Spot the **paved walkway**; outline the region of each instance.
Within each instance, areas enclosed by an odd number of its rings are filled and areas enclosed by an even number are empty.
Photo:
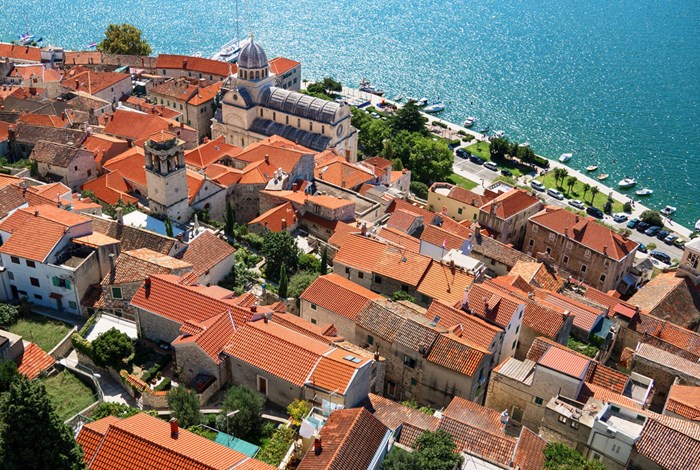
[[[68,356],[60,361],[68,368],[77,369],[82,372],[90,374],[96,378],[102,390],[103,398],[103,402],[119,403],[128,405],[132,407],[138,407],[135,399],[128,394],[121,385],[114,380],[108,373],[101,371],[95,371],[79,363],[76,351],[72,350]]]

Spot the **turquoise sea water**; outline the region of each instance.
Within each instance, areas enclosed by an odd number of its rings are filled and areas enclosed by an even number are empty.
[[[679,207],[675,220],[691,226],[700,216],[700,2],[684,0],[592,0],[582,3],[563,0],[480,1],[372,0],[298,1],[240,0],[241,34],[253,31],[270,56],[282,55],[302,61],[304,77],[313,79],[332,74],[346,84],[355,86],[363,76],[387,90],[390,97],[398,93],[448,102],[448,109],[440,116],[458,123],[471,114],[493,129],[505,129],[509,138],[530,142],[538,153],[554,158],[564,152],[575,152],[571,165],[580,169],[598,161],[613,183],[629,174],[656,191],[645,203],[659,209],[668,203]],[[0,38],[6,41],[27,30],[53,43],[77,50],[98,39],[109,22],[130,22],[139,26],[156,52],[210,54],[236,34],[234,1],[58,0],[48,1],[5,2],[0,10]]]

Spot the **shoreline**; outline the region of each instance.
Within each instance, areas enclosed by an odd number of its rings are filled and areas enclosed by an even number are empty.
[[[569,175],[575,176],[580,181],[598,187],[601,193],[612,194],[612,197],[621,203],[630,202],[635,195],[628,195],[608,186],[604,183],[558,161],[539,155],[537,155],[548,160],[550,164],[549,170],[560,167],[567,170]],[[384,101],[399,106],[403,104],[390,99],[360,91],[359,89],[343,86],[341,94],[366,100],[375,105]],[[432,121],[437,121],[443,123],[447,128],[453,132],[457,132],[462,131],[474,136],[479,141],[489,141],[483,138],[483,134],[445,120],[430,114],[422,112],[422,115],[428,118]],[[684,226],[680,222],[671,221],[666,217],[662,215],[665,226],[685,239],[689,239],[694,231]],[[630,218],[637,217],[646,210],[655,210],[648,207],[640,199],[635,199],[633,208]],[[532,179],[530,175],[526,175],[527,183]]]

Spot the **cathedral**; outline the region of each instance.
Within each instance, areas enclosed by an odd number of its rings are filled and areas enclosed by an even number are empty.
[[[277,77],[269,72],[268,60],[264,51],[252,38],[241,50],[237,61],[238,72],[227,79],[221,89],[223,97],[221,105],[212,122],[212,138],[224,136],[226,143],[242,148],[273,135],[278,135],[317,152],[332,149],[352,162],[357,161],[357,150],[358,132],[351,124],[352,113],[346,104],[328,101],[281,88]]]

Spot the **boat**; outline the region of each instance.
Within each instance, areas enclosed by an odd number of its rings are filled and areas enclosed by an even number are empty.
[[[505,131],[501,130],[499,130],[495,132],[494,135],[495,138],[503,138],[505,135]]]
[[[364,79],[360,82],[360,86],[359,90],[365,92],[378,96],[383,96],[384,92],[383,90],[376,88],[373,86],[371,84],[368,80]]]
[[[629,177],[625,177],[625,178],[621,180],[618,182],[618,186],[623,189],[631,188],[637,184],[637,181],[633,178]]]
[[[471,116],[468,116],[463,123],[463,126],[467,128],[471,128],[476,121],[476,118]]]
[[[19,36],[19,44],[25,46],[23,45],[28,45],[34,42],[35,36],[27,32],[24,34]]]
[[[415,101],[415,105],[419,107],[423,107],[427,106],[429,102],[427,98],[421,98],[417,100],[413,100]]]
[[[530,143],[526,141],[527,142],[524,142],[518,145],[518,147],[527,148],[529,148],[530,144]]]
[[[434,103],[424,108],[424,112],[429,113],[437,113],[443,111],[445,108],[444,102],[443,104],[441,101]]]
[[[393,101],[397,102],[401,102],[404,98],[402,94],[399,94],[393,98]]]
[[[241,50],[251,39],[247,38],[246,39],[239,41],[235,39],[227,43],[218,51],[209,58],[212,60],[214,60],[226,62],[233,63],[237,62],[239,54]]]
[[[652,189],[646,188],[642,188],[644,189],[637,190],[635,193],[636,195],[641,196],[648,196],[652,195],[654,191]]]
[[[668,204],[665,208],[660,211],[661,214],[667,217],[673,215],[677,210],[677,208],[669,205]]]
[[[695,229],[695,231],[699,231],[700,233],[700,218],[696,223],[694,227]]]
[[[564,153],[559,157],[559,161],[562,163],[563,163],[567,162],[573,158],[573,154],[571,153]]]
[[[599,165],[597,164],[593,164],[595,165],[591,165],[585,168],[587,172],[592,172],[598,169]]]
[[[483,128],[479,131],[479,132],[483,134],[488,134],[486,133],[490,132],[490,128],[491,127],[487,126]]]
[[[602,181],[608,178],[610,176],[607,174],[599,174],[597,177],[598,180],[601,181]]]

